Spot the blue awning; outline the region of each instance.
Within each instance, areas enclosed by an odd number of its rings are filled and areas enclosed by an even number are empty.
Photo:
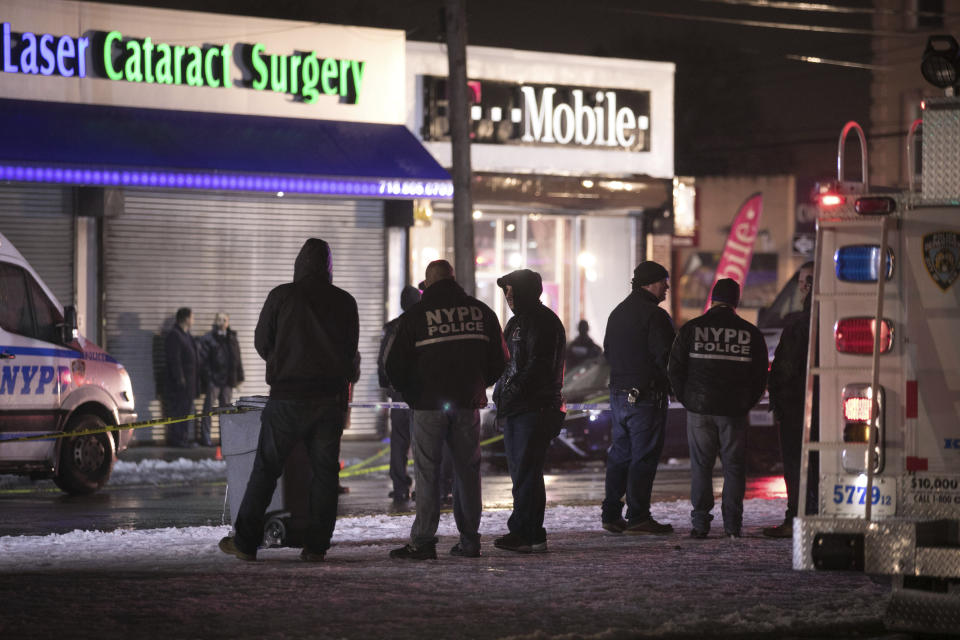
[[[0,179],[7,180],[101,186],[131,186],[297,192],[382,198],[453,197],[450,176],[404,126],[286,118],[0,99]]]

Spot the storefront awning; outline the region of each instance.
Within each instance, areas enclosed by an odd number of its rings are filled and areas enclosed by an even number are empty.
[[[277,191],[380,198],[452,198],[451,178],[403,125],[393,125],[177,111],[0,99],[0,180],[6,180],[96,186],[131,186],[256,191]]]

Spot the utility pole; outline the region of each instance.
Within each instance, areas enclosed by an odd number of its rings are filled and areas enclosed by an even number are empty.
[[[455,271],[458,283],[472,296],[475,292],[475,265],[471,186],[470,132],[467,94],[466,55],[467,30],[466,25],[466,0],[445,0],[445,15],[449,71],[448,78],[450,135],[452,148],[452,174],[454,190],[453,202]]]

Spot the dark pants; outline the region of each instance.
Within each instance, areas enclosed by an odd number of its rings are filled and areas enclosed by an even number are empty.
[[[508,530],[528,544],[536,544],[546,540],[546,531],[543,526],[546,497],[544,481],[544,467],[546,455],[552,436],[549,425],[545,424],[540,410],[507,417],[504,432],[504,441],[507,461],[512,481],[513,511],[508,520]]]
[[[203,408],[203,413],[206,414],[210,413],[214,406],[220,407],[229,406],[232,402],[232,398],[233,388],[229,386],[218,386],[211,383],[208,385]],[[207,446],[212,445],[211,432],[211,426],[212,418],[206,415],[201,421],[201,433],[197,440]]]
[[[262,412],[260,437],[253,468],[235,524],[235,543],[237,548],[246,553],[254,554],[263,539],[264,515],[275,491],[277,480],[283,473],[284,464],[294,445],[301,441],[305,444],[312,472],[307,533],[304,546],[311,551],[322,553],[329,549],[337,514],[340,441],[345,420],[342,402],[337,398],[326,398],[315,400],[281,400],[270,398]]]
[[[178,417],[195,414],[196,410],[193,398],[187,393],[172,393],[167,396],[165,401],[168,417]],[[191,436],[194,432],[194,419],[171,424],[167,426],[167,444],[173,446],[188,446],[192,441]]]
[[[792,410],[784,412],[777,421],[778,425],[781,454],[783,465],[783,472],[787,495],[787,508],[785,514],[785,521],[790,521],[797,516],[799,497],[800,471],[801,464],[803,429],[803,411],[802,406],[799,411]]]
[[[745,452],[747,416],[730,417],[700,414],[687,411],[687,430],[691,464],[691,501],[693,508],[691,519],[693,528],[702,531],[709,531],[714,501],[712,473],[718,453],[722,462],[724,479],[721,502],[721,508],[725,532],[739,534],[741,530],[746,479]]]
[[[479,526],[482,512],[479,435],[480,431],[479,410],[413,410],[413,446],[417,492],[416,515],[411,531],[411,544],[416,547],[437,544],[436,534],[440,516],[441,468],[444,443],[448,446],[455,471],[455,482],[453,490],[453,504],[454,516],[460,535],[460,543],[465,550],[471,551],[479,548],[480,542]]]
[[[390,418],[391,431],[390,438],[390,462],[389,473],[393,486],[394,497],[398,498],[408,494],[412,480],[407,471],[408,461],[408,453],[411,441],[410,426],[410,409],[390,409]]]
[[[626,520],[631,524],[650,519],[650,501],[657,467],[664,443],[666,416],[666,407],[660,407],[648,402],[641,402],[636,405],[628,404],[626,392],[611,390],[610,400],[613,417],[611,437],[612,441],[607,457],[605,487],[605,498],[602,505],[602,522],[613,522],[620,519],[623,505],[621,499],[625,494],[627,503]]]

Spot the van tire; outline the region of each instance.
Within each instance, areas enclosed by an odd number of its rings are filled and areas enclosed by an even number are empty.
[[[89,435],[63,438],[60,449],[59,463],[54,482],[63,491],[72,495],[87,495],[95,492],[106,484],[110,476],[116,457],[116,451],[113,439],[109,433],[98,433]],[[80,414],[71,418],[65,431],[70,432],[105,429],[107,425],[100,417],[93,414]]]

